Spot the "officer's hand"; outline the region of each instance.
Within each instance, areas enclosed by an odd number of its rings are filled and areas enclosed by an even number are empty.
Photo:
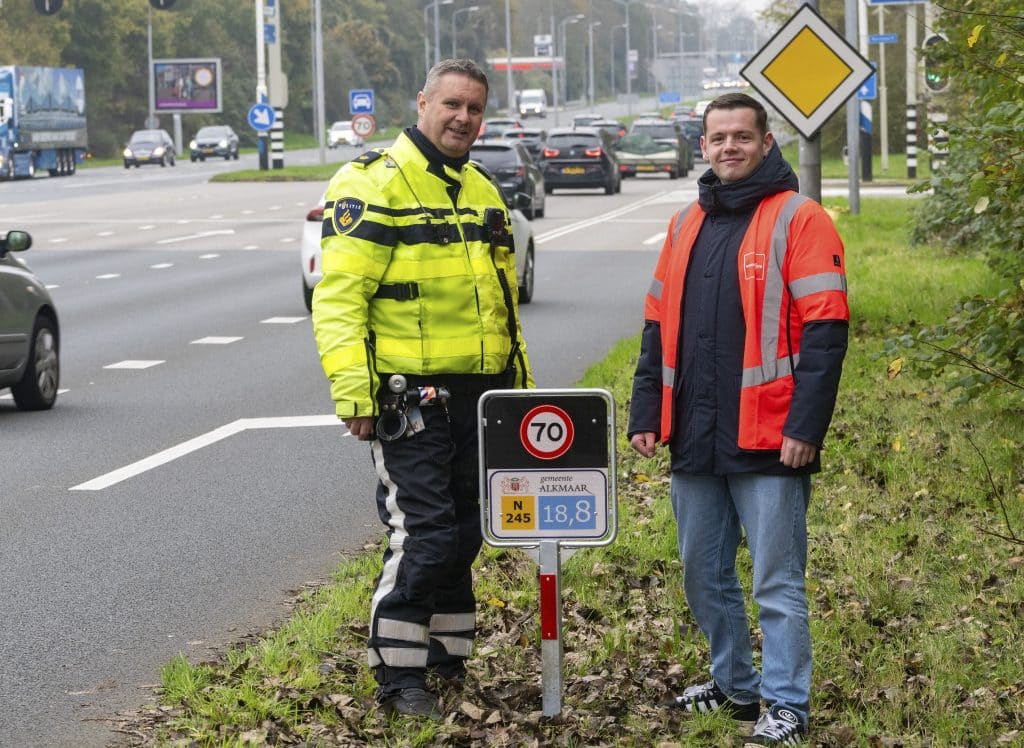
[[[351,434],[361,441],[371,440],[374,437],[373,418],[366,416],[343,419],[346,426]]]
[[[641,455],[649,458],[654,456],[657,445],[656,433],[652,432],[640,432],[633,435],[630,441],[631,447]]]
[[[811,443],[784,436],[780,454],[780,462],[788,467],[795,468],[803,467],[813,461],[817,453],[817,446]]]

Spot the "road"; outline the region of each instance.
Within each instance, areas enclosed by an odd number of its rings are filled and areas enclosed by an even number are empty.
[[[299,287],[298,245],[303,219],[324,186],[311,183],[209,184],[208,176],[226,165],[185,161],[172,168],[82,170],[75,177],[0,183],[5,228],[27,228],[36,242],[24,258],[52,289],[62,324],[62,393],[50,413],[20,413],[0,391],[0,594],[5,610],[0,622],[0,746],[103,746],[113,737],[106,719],[150,699],[162,665],[179,652],[199,661],[215,649],[280,621],[295,589],[327,576],[343,555],[378,537],[368,452],[335,421]],[[669,215],[696,196],[692,178],[627,180],[620,196],[589,190],[549,195],[546,218],[534,221],[537,255],[536,301],[522,308],[522,319],[539,386],[569,387],[619,339],[636,334],[642,323],[642,301]]]

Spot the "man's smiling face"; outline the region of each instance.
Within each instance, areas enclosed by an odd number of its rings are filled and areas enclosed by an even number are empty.
[[[417,127],[446,157],[459,158],[466,154],[476,139],[482,124],[487,98],[487,89],[483,84],[465,75],[450,73],[441,76],[433,90],[422,91],[417,95],[418,115]]]

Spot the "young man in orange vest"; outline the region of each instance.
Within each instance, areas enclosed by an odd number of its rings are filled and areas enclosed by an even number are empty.
[[[820,471],[820,450],[831,419],[847,345],[849,315],[843,246],[831,220],[819,204],[797,193],[798,180],[768,130],[765,107],[744,93],[729,93],[714,100],[704,113],[703,155],[712,167],[698,180],[699,200],[673,216],[645,303],[645,325],[633,389],[628,431],[633,449],[650,458],[660,441],[671,449],[672,491],[687,602],[710,647],[712,681],[684,689],[669,705],[691,712],[721,711],[754,728],[746,746],[798,746],[807,733],[811,680],[811,644],[804,579],[807,547],[806,517],[812,473]],[[754,666],[743,594],[734,562],[745,531],[753,563],[753,599],[758,603],[763,640],[761,673]]]

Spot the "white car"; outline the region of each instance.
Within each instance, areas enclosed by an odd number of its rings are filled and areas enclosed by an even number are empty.
[[[314,286],[322,279],[321,250],[320,245],[325,198],[321,196],[317,206],[308,212],[304,224],[300,250],[303,299],[308,311],[312,311],[312,298]],[[508,205],[516,250],[516,267],[519,290],[519,302],[524,305],[533,299],[535,280],[535,248],[532,224],[519,209]]]
[[[327,139],[327,146],[330,148],[335,148],[342,144],[359,147],[364,145],[364,141],[362,137],[353,131],[352,121],[335,121],[329,129]]]

